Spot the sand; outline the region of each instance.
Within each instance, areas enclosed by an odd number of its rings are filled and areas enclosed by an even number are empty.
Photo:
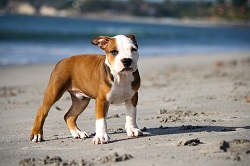
[[[29,137],[37,110],[42,101],[44,91],[47,85],[50,73],[55,65],[41,65],[19,66],[0,67],[0,116],[1,120],[0,131],[0,165],[30,165],[34,164],[89,165],[172,165],[184,165],[188,166],[201,165],[249,165],[250,161],[250,82],[250,52],[207,55],[185,56],[167,56],[141,58],[139,62],[142,83],[139,93],[138,116],[138,125],[144,131],[144,136],[134,139],[128,139],[124,130],[125,114],[125,106],[111,106],[107,120],[110,139],[109,144],[101,145],[92,144],[92,137],[85,140],[71,138],[63,117],[71,104],[68,92],[52,107],[44,127],[44,142],[38,143],[30,142]],[[82,130],[88,132],[93,138],[95,130],[94,107],[94,99],[80,116],[78,120],[78,125]]]

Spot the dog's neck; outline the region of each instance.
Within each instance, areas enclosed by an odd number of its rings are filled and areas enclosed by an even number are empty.
[[[123,85],[129,83],[131,83],[134,79],[133,72],[129,73],[120,73],[122,72],[117,73],[113,70],[112,69],[107,63],[104,63],[104,70],[106,74],[109,79],[108,78],[109,84],[113,85],[111,84]]]
[[[122,73],[119,73],[114,76],[115,79],[114,80],[115,83],[121,85],[125,85],[123,84],[131,83],[134,79],[132,71],[131,73],[124,73],[126,74]]]

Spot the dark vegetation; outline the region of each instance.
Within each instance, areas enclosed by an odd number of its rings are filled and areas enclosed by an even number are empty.
[[[160,2],[156,3],[156,1],[134,0],[121,1],[117,0],[52,0],[54,1],[48,0],[0,0],[0,9],[7,8],[9,7],[10,1],[15,2],[28,2],[38,10],[42,5],[45,5],[53,7],[59,10],[73,10],[76,14],[81,15],[88,13],[100,13],[104,12],[108,13],[112,15],[127,15],[131,16],[152,17],[161,17],[184,18],[205,18],[214,19],[221,18],[229,20],[249,20],[250,16],[250,4],[249,0],[218,0],[210,1],[206,0],[188,1],[181,1],[167,0]]]

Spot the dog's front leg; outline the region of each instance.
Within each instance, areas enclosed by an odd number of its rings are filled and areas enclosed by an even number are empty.
[[[128,137],[130,138],[137,137],[143,135],[142,131],[139,129],[136,123],[136,115],[137,111],[136,107],[138,99],[138,94],[137,92],[131,100],[127,100],[125,103],[126,108],[127,112],[125,127],[127,134]]]
[[[109,103],[104,99],[97,98],[96,101],[96,133],[94,138],[93,141],[94,144],[103,144],[108,143],[109,139],[107,132],[107,125],[106,118],[108,111]]]

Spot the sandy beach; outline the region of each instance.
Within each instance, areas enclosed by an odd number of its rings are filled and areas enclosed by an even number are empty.
[[[165,56],[141,58],[139,62],[139,70],[141,75],[142,83],[139,93],[139,98],[137,122],[139,127],[144,132],[144,136],[134,139],[128,139],[124,130],[125,118],[125,106],[110,106],[107,123],[110,139],[109,144],[99,145],[93,145],[91,137],[85,140],[73,139],[64,121],[63,117],[71,105],[70,95],[66,93],[51,109],[44,126],[44,142],[38,143],[32,143],[29,139],[29,135],[32,128],[35,116],[43,98],[43,94],[47,85],[50,74],[55,64],[45,65],[14,66],[0,67],[0,115],[1,119],[0,132],[0,165],[4,166],[8,165],[43,164],[54,164],[59,163],[81,165],[146,165],[150,166],[171,165],[175,166],[180,165],[192,166],[197,165],[222,165],[231,166],[235,165],[246,166],[250,164],[250,52],[241,52],[237,53],[228,53],[209,55],[177,56]],[[94,108],[94,99],[78,119],[78,126],[83,130],[94,136],[95,129]]]

